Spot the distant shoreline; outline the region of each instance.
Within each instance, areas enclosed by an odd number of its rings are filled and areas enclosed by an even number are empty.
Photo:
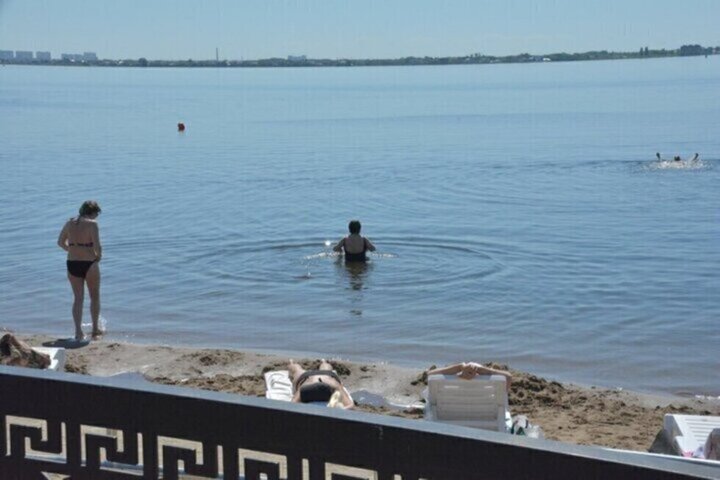
[[[507,56],[490,56],[477,53],[463,56],[439,57],[405,57],[393,59],[315,59],[303,57],[272,58],[252,60],[149,60],[143,57],[136,59],[118,59],[76,60],[60,59],[44,60],[6,59],[0,60],[0,65],[60,66],[97,67],[135,67],[144,68],[149,67],[172,68],[286,68],[309,67],[358,67],[393,66],[467,65],[568,62],[583,61],[638,59],[720,55],[720,47],[704,47],[700,45],[684,45],[677,49],[671,50],[651,50],[646,47],[634,52],[609,52],[605,50],[579,53],[556,53],[540,55],[533,55],[526,53]]]

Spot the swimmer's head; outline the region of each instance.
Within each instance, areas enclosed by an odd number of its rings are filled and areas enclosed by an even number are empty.
[[[349,222],[348,227],[350,233],[353,234],[359,234],[361,230],[361,225],[360,221],[356,220],[353,220]]]
[[[681,157],[679,156],[675,156],[674,159],[674,161],[681,161]]]
[[[79,210],[79,215],[85,217],[89,217],[94,215],[96,216],[101,213],[101,209],[99,205],[96,201],[92,200],[86,200],[81,206]]]

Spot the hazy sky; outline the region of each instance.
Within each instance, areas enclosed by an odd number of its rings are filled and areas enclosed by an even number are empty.
[[[101,58],[202,59],[214,58],[216,46],[222,59],[246,59],[305,54],[314,58],[391,58],[405,56],[440,56],[476,53],[502,55],[526,52],[536,54],[563,51],[574,52],[592,50],[635,50],[643,46],[654,48],[676,48],[682,44],[720,45],[720,0],[492,0],[124,0],[0,0],[0,50],[50,50],[53,54],[95,51]]]

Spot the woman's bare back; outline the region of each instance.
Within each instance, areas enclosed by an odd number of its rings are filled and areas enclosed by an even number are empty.
[[[95,220],[81,217],[79,219],[75,218],[68,220],[61,233],[61,240],[64,240],[67,246],[68,260],[94,261],[100,258],[100,244],[97,224]]]

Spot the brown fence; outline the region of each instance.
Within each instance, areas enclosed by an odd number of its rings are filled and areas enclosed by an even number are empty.
[[[210,392],[111,379],[0,366],[0,480],[60,478],[83,479],[175,479],[190,474],[193,478],[318,480],[523,479],[617,479],[652,480],[720,477],[720,469],[684,461],[571,445],[425,422]],[[54,478],[43,473],[61,474]]]

